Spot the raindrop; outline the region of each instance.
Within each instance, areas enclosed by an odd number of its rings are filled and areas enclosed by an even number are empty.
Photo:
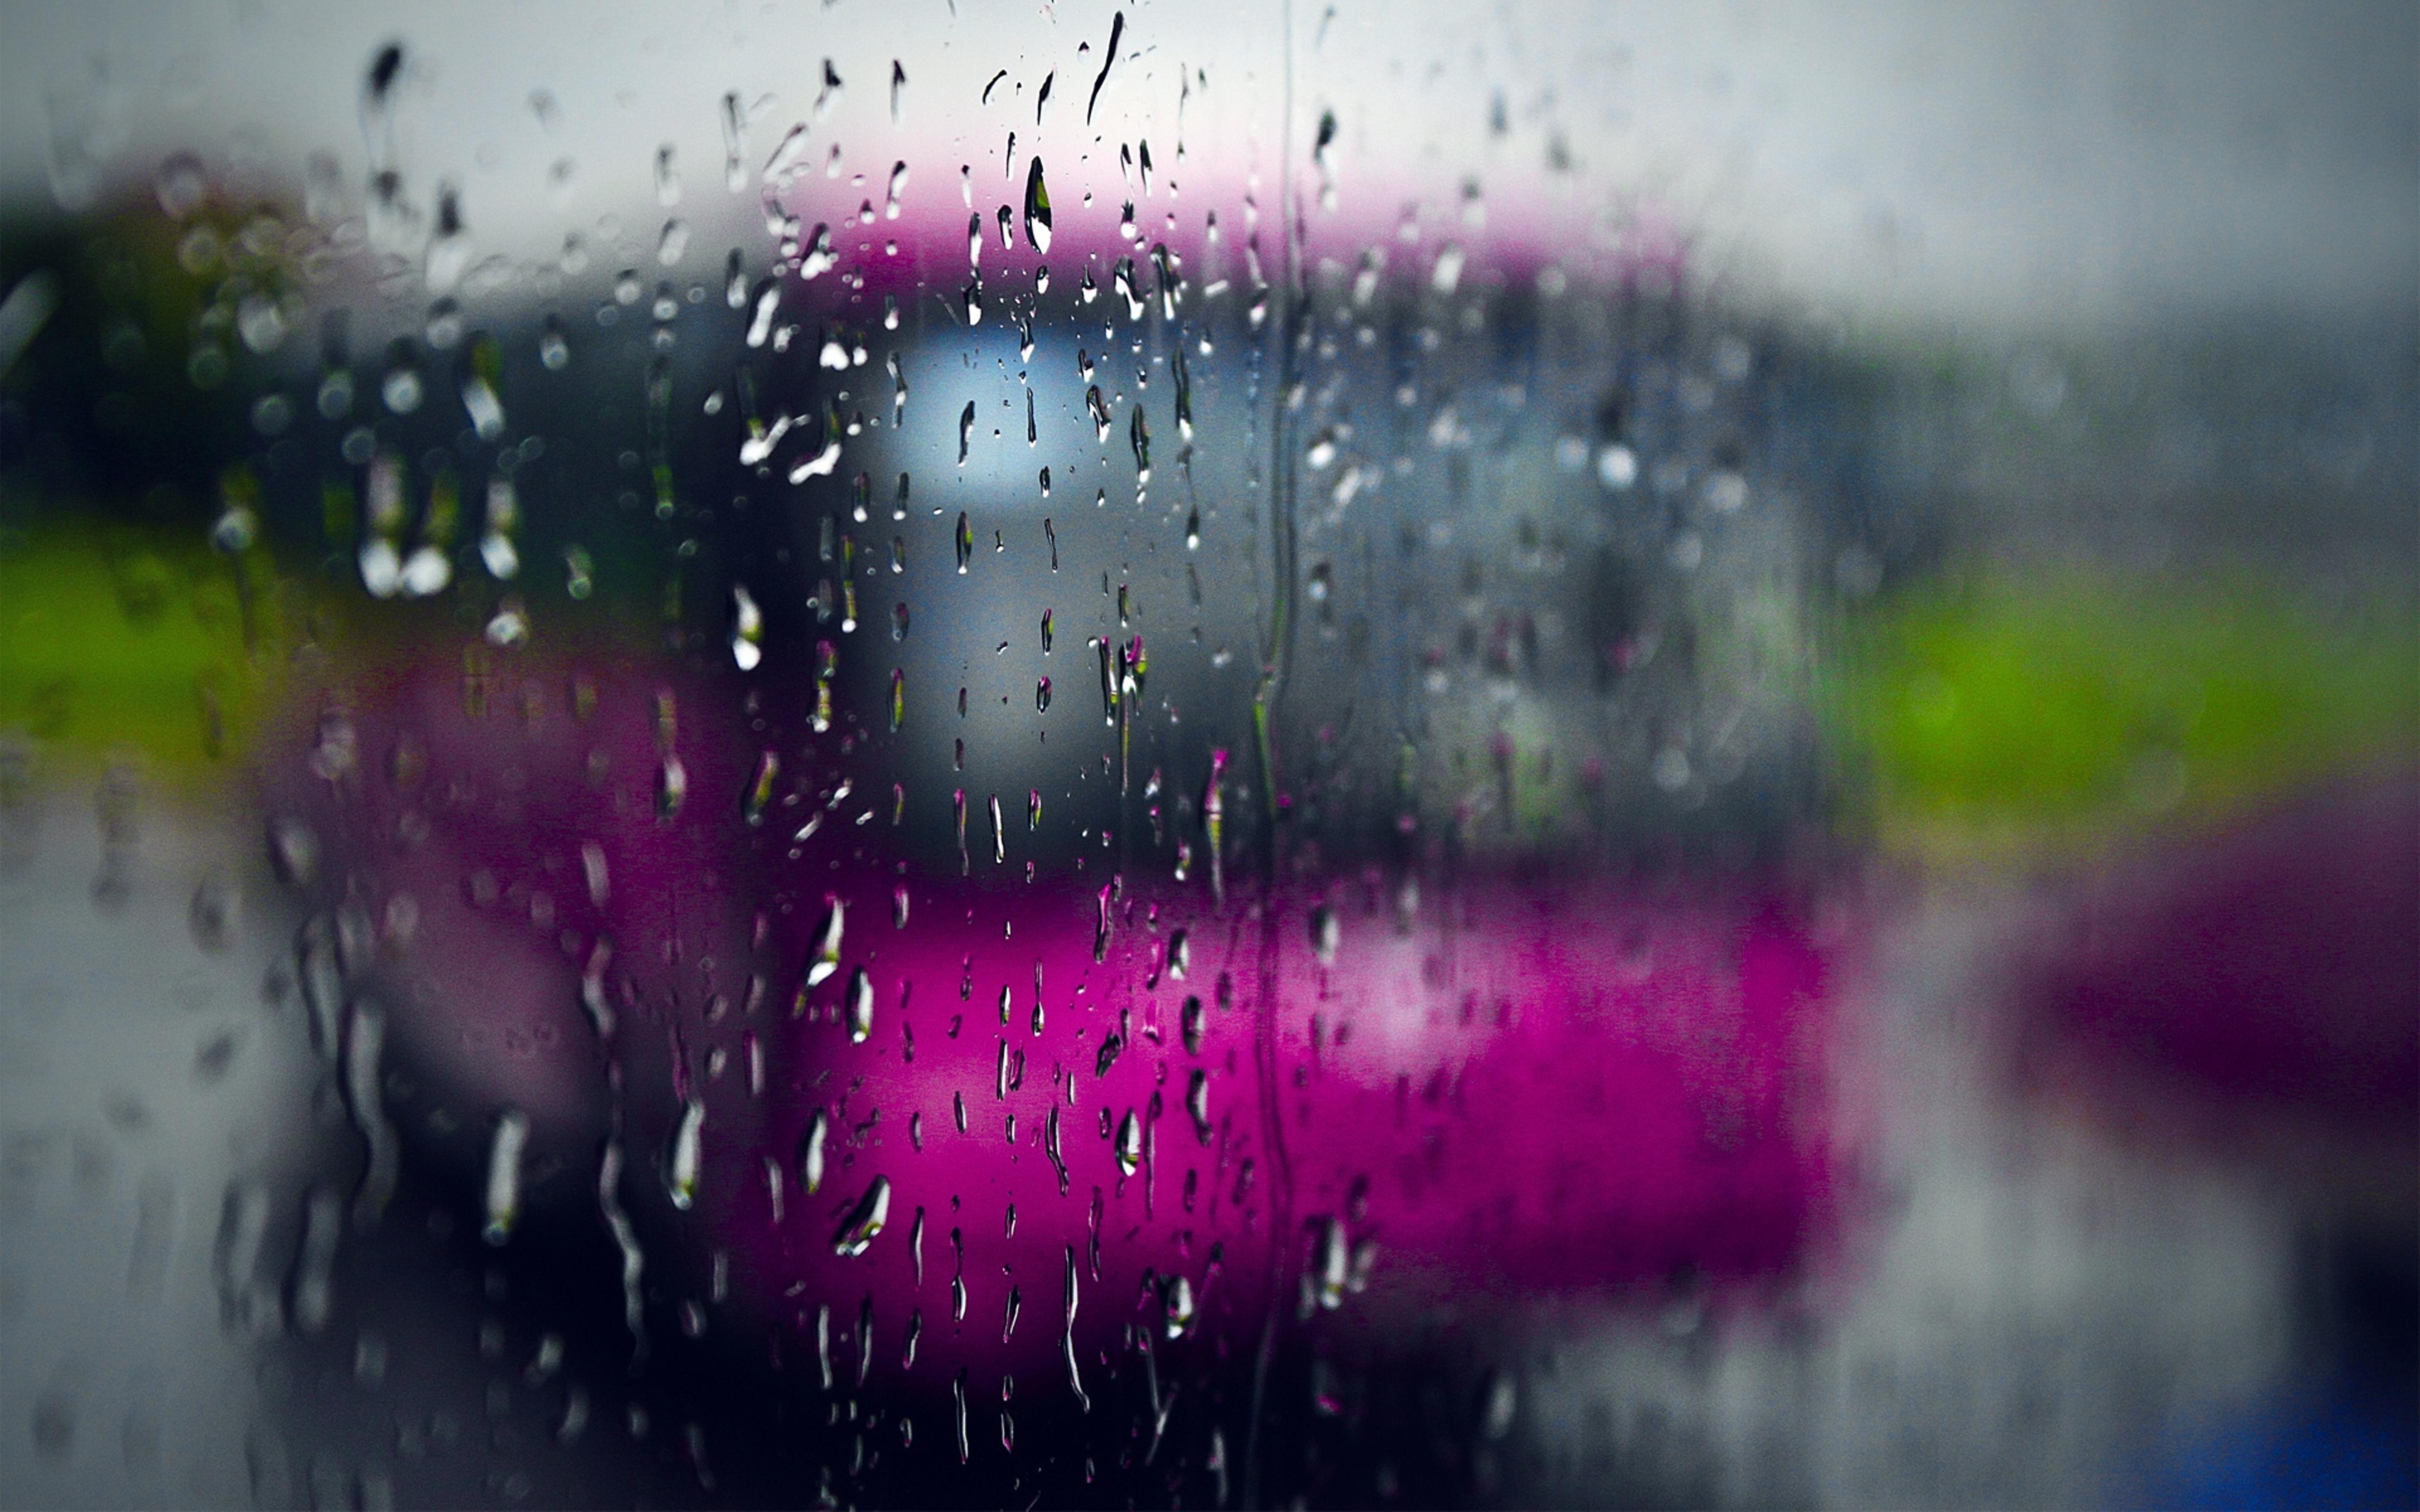
[[[677,814],[686,796],[687,776],[685,767],[676,755],[666,753],[659,769],[657,788],[657,810],[659,821],[669,824]]]
[[[801,993],[819,985],[838,971],[845,921],[845,903],[835,896],[828,899],[828,910],[816,950],[806,970]]]
[[[746,345],[752,348],[762,347],[772,332],[773,322],[779,307],[780,290],[777,281],[769,276],[760,280],[755,290],[752,318],[744,338]],[[785,415],[776,423],[785,426],[788,419]]]
[[[1310,938],[1319,964],[1322,967],[1333,965],[1341,939],[1341,923],[1337,912],[1327,904],[1322,903],[1312,910],[1309,922]]]
[[[1439,251],[1432,270],[1431,285],[1435,292],[1442,296],[1450,296],[1455,292],[1465,265],[1466,255],[1460,244],[1449,244]]]
[[[619,1198],[618,1190],[624,1155],[619,1143],[608,1141],[599,1164],[597,1193],[600,1211],[621,1254],[621,1273],[626,1324],[632,1335],[636,1352],[644,1355],[645,1347],[644,1316],[642,1285],[644,1256],[633,1227]]]
[[[1165,1336],[1172,1341],[1183,1337],[1194,1322],[1196,1310],[1193,1288],[1188,1278],[1180,1273],[1167,1277],[1161,1288]]]
[[[761,173],[762,181],[769,184],[793,173],[807,151],[808,125],[802,121],[792,126],[773,150]]]
[[[681,185],[676,161],[676,147],[669,142],[659,146],[654,160],[654,180],[656,195],[660,207],[670,208],[679,203],[681,196]]]
[[[406,361],[390,367],[381,383],[381,399],[389,410],[397,415],[408,415],[417,410],[423,399],[423,382],[419,371]]]
[[[452,570],[451,562],[446,553],[434,545],[422,545],[403,560],[397,577],[398,587],[407,597],[427,597],[442,592],[450,581]]]
[[[808,239],[806,250],[799,263],[799,273],[801,281],[811,281],[837,265],[838,255],[833,247],[830,227],[819,223]]]
[[[1490,1441],[1501,1441],[1510,1434],[1516,1415],[1518,1403],[1517,1386],[1512,1375],[1496,1372],[1485,1393],[1481,1427],[1482,1436]]]
[[[1116,1158],[1122,1176],[1131,1177],[1140,1165],[1142,1144],[1141,1125],[1135,1111],[1129,1107],[1117,1128],[1115,1145]]]
[[[1122,9],[1113,16],[1112,27],[1100,69],[1092,87],[1087,105],[1086,123],[1090,125],[1101,91],[1116,60],[1123,35],[1125,17]]]
[[[774,785],[782,769],[778,753],[768,748],[761,752],[753,777],[743,795],[742,811],[743,821],[752,827],[759,826],[771,801]]]
[[[1084,1389],[1074,1343],[1073,1326],[1079,1302],[1078,1279],[1074,1248],[1072,1243],[1063,1246],[1063,1352],[1067,1366],[1070,1385],[1081,1411],[1089,1413],[1090,1400]]]
[[[706,1113],[704,1103],[693,1098],[687,1102],[671,1143],[666,1165],[666,1192],[675,1210],[688,1211],[694,1201],[703,1160],[702,1134]]]
[[[367,1149],[367,1163],[355,1196],[353,1211],[356,1226],[365,1228],[377,1225],[394,1190],[399,1168],[399,1149],[396,1129],[384,1112],[381,1063],[385,1020],[384,1011],[370,1002],[356,1002],[349,1018],[345,1038],[345,1085],[348,1107]]]
[[[744,164],[746,119],[738,92],[734,91],[725,93],[721,100],[721,120],[725,155],[725,181],[727,193],[737,193],[744,189],[746,181]]]
[[[886,1177],[877,1175],[835,1232],[831,1244],[836,1255],[851,1257],[862,1255],[886,1226],[892,1185]],[[869,1347],[861,1336],[861,1350]],[[861,1329],[865,1326],[866,1319],[861,1319]]]
[[[292,1284],[291,1313],[298,1333],[317,1335],[326,1327],[334,1304],[334,1268],[341,1237],[343,1203],[336,1194],[325,1188],[315,1188],[307,1197],[303,1229]]]
[[[874,990],[870,976],[864,966],[854,967],[848,989],[847,1027],[851,1043],[862,1044],[869,1038],[872,1030],[874,1004]]]
[[[486,1222],[482,1236],[490,1245],[502,1245],[508,1240],[520,1215],[522,1157],[530,1128],[528,1118],[517,1109],[509,1109],[501,1115],[491,1140],[486,1183]]]
[[[1338,133],[1338,123],[1333,111],[1323,111],[1317,131],[1313,150],[1314,161],[1320,170],[1321,181],[1320,200],[1323,208],[1334,209],[1337,198],[1334,183],[1334,146]]]
[[[484,634],[489,642],[501,648],[512,648],[526,643],[529,634],[529,624],[525,609],[515,600],[508,598],[502,603],[484,627]]]
[[[966,1464],[970,1458],[970,1447],[965,1368],[961,1367],[952,1385],[957,1454],[961,1464]]]
[[[155,177],[154,188],[162,210],[173,220],[182,221],[199,208],[209,192],[203,164],[195,154],[187,151],[173,154],[163,162]]]
[[[1341,1306],[1349,1278],[1349,1258],[1343,1224],[1336,1217],[1326,1216],[1318,1220],[1318,1236],[1311,1273],[1306,1279],[1306,1300],[1315,1303],[1320,1309],[1333,1310]]]
[[[814,1110],[799,1143],[797,1161],[799,1183],[810,1197],[818,1192],[825,1177],[830,1122],[828,1115],[821,1106]]]
[[[1038,255],[1047,255],[1052,232],[1051,202],[1046,186],[1043,161],[1037,156],[1031,162],[1026,187],[1024,211],[1024,229],[1029,243]]]

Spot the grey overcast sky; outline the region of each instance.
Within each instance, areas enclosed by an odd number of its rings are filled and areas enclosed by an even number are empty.
[[[1086,187],[1115,208],[1117,143],[1150,135],[1194,213],[1274,179],[1282,153],[1288,30],[1293,32],[1295,151],[1303,155],[1321,111],[1338,116],[1338,203],[1327,235],[1375,238],[1417,200],[1440,220],[1465,178],[1481,185],[1488,215],[1476,245],[1577,245],[1605,204],[1646,207],[1694,240],[1699,261],[1756,294],[1891,316],[2038,324],[2205,305],[2337,313],[2420,300],[2420,8],[2405,4],[1590,4],[1554,0],[1478,8],[1460,0],[1135,5],[1094,128],[1081,116],[1112,9],[1106,5],[925,0],[770,6],[434,3],[408,6],[224,0],[190,5],[13,0],[0,54],[0,192],[19,205],[51,198],[51,156],[84,145],[110,172],[140,176],[174,148],[253,162],[296,179],[309,151],[333,150],[356,180],[367,168],[358,107],[363,65],[390,38],[408,45],[403,162],[420,193],[450,177],[482,246],[532,257],[602,213],[653,225],[655,149],[677,143],[688,215],[754,225],[753,194],[723,192],[719,102],[728,89],[763,107],[751,128],[752,170],[792,121],[809,117],[827,56],[845,85],[814,134],[848,147],[848,169],[877,178],[902,158],[920,193],[956,202],[958,163],[1000,161],[1046,71],[1057,70],[1049,116],[1025,145],[1049,152],[1062,215]],[[890,123],[886,82],[893,57],[909,75],[901,125]],[[567,156],[578,167],[568,197],[547,193],[548,167]],[[541,88],[562,107],[551,129],[529,104]],[[1003,68],[1012,78],[979,110],[983,83]],[[1187,155],[1171,153],[1182,91]]]

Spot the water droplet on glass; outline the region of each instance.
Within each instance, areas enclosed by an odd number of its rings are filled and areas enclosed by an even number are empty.
[[[743,822],[752,827],[760,825],[772,798],[774,786],[781,769],[779,755],[769,748],[761,752],[752,779],[743,794],[742,806]]]
[[[703,1102],[692,1098],[686,1103],[668,1152],[665,1168],[667,1196],[676,1210],[688,1211],[695,1199],[703,1159],[702,1138],[706,1111]]]
[[[871,1036],[874,1007],[874,991],[870,975],[864,966],[861,965],[853,969],[847,992],[847,1028],[851,1043],[863,1043]]]
[[[1047,255],[1052,232],[1051,204],[1045,180],[1043,161],[1037,156],[1030,163],[1024,203],[1024,229],[1029,243],[1038,255]]]
[[[490,1245],[502,1245],[508,1240],[520,1214],[522,1154],[530,1130],[528,1118],[518,1110],[508,1109],[501,1115],[491,1140],[486,1183],[486,1221],[483,1236]]]
[[[196,155],[189,151],[179,151],[163,160],[155,177],[154,187],[161,208],[170,219],[181,221],[198,209],[208,194],[208,185],[204,166]]]
[[[819,1191],[826,1173],[830,1120],[827,1112],[820,1106],[813,1111],[799,1145],[797,1165],[799,1183],[805,1193],[812,1196]]]
[[[804,989],[812,989],[833,976],[838,970],[845,922],[845,904],[838,897],[829,898],[827,910],[816,950],[805,971]]]
[[[832,1242],[834,1254],[851,1257],[862,1255],[886,1226],[892,1186],[886,1177],[877,1175],[836,1230]]]
[[[423,399],[423,380],[416,367],[404,364],[391,367],[382,379],[380,393],[382,401],[390,411],[398,415],[408,415],[417,410]]]
[[[681,184],[677,164],[675,146],[668,141],[658,147],[654,161],[654,184],[659,206],[669,208],[679,203],[681,196]]]
[[[763,614],[745,586],[735,584],[732,591],[734,606],[734,626],[730,642],[735,664],[743,671],[753,670],[762,660]]]
[[[1180,1273],[1167,1277],[1161,1288],[1165,1336],[1171,1341],[1182,1338],[1195,1321],[1195,1304],[1193,1288],[1188,1278]]]
[[[1115,1140],[1116,1158],[1122,1175],[1131,1177],[1140,1165],[1142,1144],[1141,1124],[1135,1111],[1129,1107],[1118,1126]]]
[[[686,768],[675,754],[667,753],[659,764],[657,784],[657,810],[659,821],[669,823],[677,815],[686,796],[687,785]]]

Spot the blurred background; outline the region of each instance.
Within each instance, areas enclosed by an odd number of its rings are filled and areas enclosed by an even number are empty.
[[[9,1505],[2413,1505],[2420,1488],[2420,14],[2407,5],[1030,6],[14,6],[0,63],[0,1502]]]

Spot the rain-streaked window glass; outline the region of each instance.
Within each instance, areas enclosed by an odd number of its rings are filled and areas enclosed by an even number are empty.
[[[2412,1505],[2420,1180],[2420,22],[2409,6],[1001,5],[322,6],[16,7],[0,58],[0,1502],[11,1505]]]

